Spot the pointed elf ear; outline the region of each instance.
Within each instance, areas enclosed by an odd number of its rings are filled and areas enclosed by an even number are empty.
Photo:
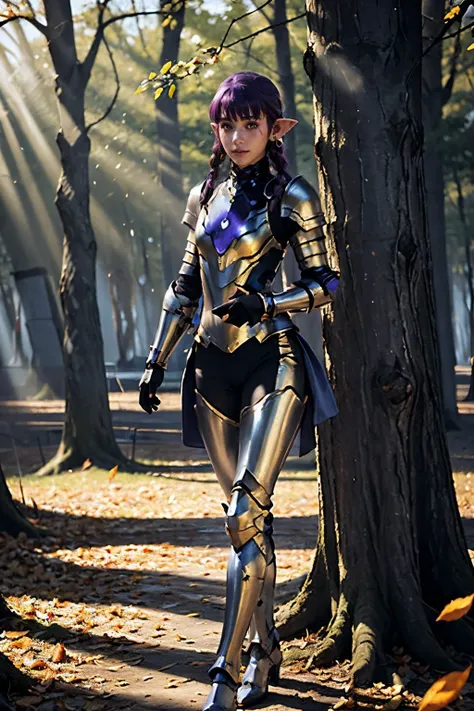
[[[298,124],[297,120],[286,118],[278,118],[274,123],[271,132],[270,136],[270,140],[276,140],[281,138]]]
[[[218,137],[218,124],[214,123],[210,123],[211,127],[216,137]]]

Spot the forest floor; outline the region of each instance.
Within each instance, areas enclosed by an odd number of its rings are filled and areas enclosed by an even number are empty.
[[[183,448],[179,439],[179,397],[173,393],[164,394],[161,410],[152,419],[138,410],[135,393],[111,394],[114,425],[128,455],[132,446],[129,429],[137,427],[136,458],[154,463],[154,474],[140,475],[101,471],[86,461],[83,469],[53,477],[23,476],[22,496],[17,466],[26,472],[55,452],[54,439],[61,424],[63,403],[11,402],[0,405],[0,422],[14,438],[17,453],[3,441],[0,459],[15,498],[20,502],[24,494],[29,516],[46,534],[40,539],[0,537],[0,590],[17,616],[0,636],[0,650],[31,678],[31,689],[11,707],[44,711],[119,709],[200,710],[208,692],[207,672],[216,650],[223,617],[225,572],[228,544],[223,528],[220,492],[204,452]],[[278,555],[277,603],[292,597],[309,566],[317,534],[317,479],[311,457],[301,460],[291,455],[278,483],[275,495],[275,538]],[[270,710],[352,708],[347,692],[348,662],[313,672],[285,666],[280,687],[272,687],[267,702],[258,707]],[[474,556],[474,405],[460,402],[461,430],[448,433],[456,490],[470,548]],[[401,689],[388,680],[358,699],[357,708],[393,709],[416,708],[418,698],[407,692],[401,705],[386,705]],[[425,686],[432,680],[429,669],[419,667],[399,650],[397,659],[405,683],[423,681]],[[460,398],[466,391],[466,377],[458,376]],[[455,708],[474,708],[465,697]],[[305,638],[292,643],[305,645]]]

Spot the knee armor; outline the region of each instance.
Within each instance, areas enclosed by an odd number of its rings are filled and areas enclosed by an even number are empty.
[[[251,473],[247,470],[242,478],[234,484],[229,507],[227,511],[226,529],[234,549],[238,551],[249,541],[254,538],[258,538],[260,534],[271,533],[271,523],[273,518],[270,512],[272,504],[269,494],[256,480]]]

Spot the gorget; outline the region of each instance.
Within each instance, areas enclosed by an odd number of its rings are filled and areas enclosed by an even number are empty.
[[[232,169],[227,179],[217,185],[211,198],[200,212],[195,229],[195,243],[199,256],[203,296],[203,303],[200,324],[195,338],[204,345],[211,343],[226,352],[232,352],[253,336],[262,341],[274,333],[294,328],[291,318],[287,313],[260,322],[252,327],[247,324],[239,328],[226,323],[212,313],[212,309],[233,297],[238,289],[248,293],[259,291],[271,291],[273,282],[284,257],[284,249],[272,233],[269,220],[268,207],[275,181],[269,169],[268,161],[265,157],[259,163],[238,171]]]

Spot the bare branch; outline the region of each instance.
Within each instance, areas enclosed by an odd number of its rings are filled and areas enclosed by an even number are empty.
[[[466,30],[474,27],[474,21],[470,23],[461,28],[456,32],[453,33],[449,35],[444,35],[443,40],[455,37],[458,37]]]
[[[15,13],[0,21],[0,28],[4,26],[13,21],[20,20],[22,19],[27,21],[46,37],[48,37],[48,30],[47,26],[40,22],[33,16],[28,15],[23,13]],[[5,16],[0,13],[0,18]]]
[[[98,12],[97,23],[97,29],[89,50],[81,66],[81,72],[85,86],[87,84],[91,75],[93,65],[94,65],[101,43],[104,38],[104,23],[103,21],[104,15],[110,0],[101,3],[97,0],[97,8]]]
[[[141,28],[138,17],[136,17],[136,23],[137,31],[139,35],[142,47],[143,50],[149,59],[152,60],[152,57],[148,50],[147,43],[146,43],[142,28]],[[132,4],[132,7],[135,12],[139,12],[136,6],[136,0],[131,0]]]
[[[93,126],[95,126],[105,119],[111,112],[115,104],[119,94],[120,88],[120,81],[116,64],[111,50],[107,40],[104,35],[103,41],[106,48],[112,65],[116,87],[114,95],[111,102],[102,116],[98,119],[87,126],[85,130],[87,134]]]
[[[124,13],[120,15],[113,16],[106,21],[103,26],[103,29],[114,23],[125,19],[132,18],[140,16],[145,16],[167,14],[171,14],[171,12],[164,12],[161,10],[155,10],[151,11],[143,11]]]
[[[181,6],[183,0],[175,0],[171,4],[170,10],[165,12],[161,10],[143,11],[136,10],[135,2],[132,2],[133,11],[117,15],[113,15],[104,21],[105,11],[112,0],[106,0],[102,2],[97,0],[98,17],[97,24],[97,30],[85,59],[82,64],[82,73],[86,85],[89,81],[94,63],[96,59],[102,40],[103,42],[105,29],[115,22],[130,18],[137,18],[140,16],[171,14],[175,8]]]
[[[458,7],[460,8],[459,13],[445,22],[443,28],[422,53],[421,59],[437,44],[447,38],[456,36],[457,32],[447,36],[446,33],[456,22],[461,21],[464,15],[468,9],[471,3],[471,0],[464,0]],[[472,26],[471,24],[460,29],[459,34],[470,26]],[[410,75],[418,65],[420,60],[419,60],[413,69]]]
[[[233,42],[226,45],[221,45],[221,49],[228,49],[234,46],[239,43],[253,38],[262,33],[279,26],[289,24],[294,21],[302,18],[307,16],[305,12],[281,22],[270,25],[263,28]]]
[[[225,42],[234,24],[235,24],[244,18],[250,16],[256,12],[260,11],[272,2],[274,0],[266,0],[263,4],[233,19],[230,23],[220,44],[221,50],[225,46]]]

